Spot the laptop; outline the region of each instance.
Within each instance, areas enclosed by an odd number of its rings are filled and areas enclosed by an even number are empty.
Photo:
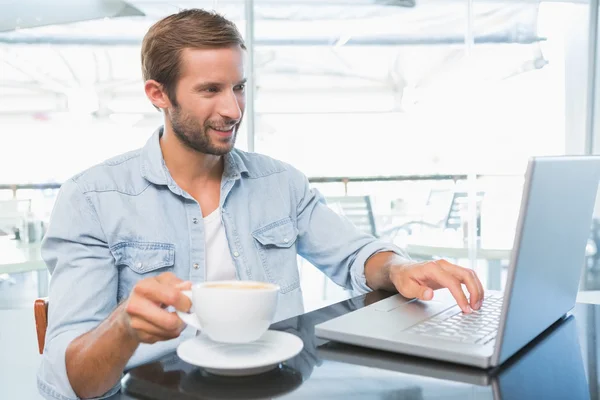
[[[431,302],[404,298],[398,294],[365,307],[315,326],[315,334],[321,338],[366,347],[482,368],[488,368],[500,365],[569,312],[575,305],[600,177],[600,157],[590,156],[533,157],[528,163],[516,233],[504,292],[486,291],[481,310],[464,315],[447,289],[437,290]]]
[[[479,395],[486,393],[490,399],[590,399],[590,390],[575,318],[571,316],[554,324],[508,361],[497,368],[485,369],[440,362],[423,358],[402,355],[343,344],[338,342],[329,342],[317,348],[317,355],[319,359],[397,372],[415,377],[432,378],[436,380],[463,383],[484,389],[475,391]],[[430,389],[435,388],[439,391],[445,387],[443,381],[437,384],[430,379],[422,380],[412,378],[410,382]],[[452,385],[448,397],[459,397],[457,395],[452,396]],[[403,376],[398,375],[396,380],[402,380]],[[387,385],[382,385],[382,390],[386,389]]]

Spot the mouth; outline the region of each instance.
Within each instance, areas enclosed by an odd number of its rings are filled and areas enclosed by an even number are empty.
[[[214,127],[210,127],[211,130],[221,137],[226,138],[232,137],[235,130],[236,125],[230,125],[232,126],[220,127],[218,128]]]

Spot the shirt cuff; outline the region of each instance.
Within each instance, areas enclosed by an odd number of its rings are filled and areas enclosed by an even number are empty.
[[[358,293],[367,293],[373,290],[366,284],[365,269],[365,265],[368,259],[375,254],[383,252],[392,252],[398,255],[404,262],[409,263],[414,262],[407,254],[407,253],[397,246],[379,241],[375,241],[363,247],[359,252],[351,267],[351,277],[352,289]]]
[[[87,331],[66,331],[53,338],[50,343],[46,344],[40,367],[38,371],[37,378],[38,391],[45,399],[52,400],[80,400],[72,388],[67,375],[66,368],[65,355],[67,347],[73,340]],[[113,395],[119,391],[121,387],[120,381],[103,395],[90,400],[97,400],[104,399]]]

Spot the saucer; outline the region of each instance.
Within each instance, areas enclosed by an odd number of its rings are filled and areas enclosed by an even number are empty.
[[[216,375],[231,376],[244,376],[260,374],[276,367],[281,363],[297,355],[303,349],[303,343],[300,338],[290,333],[269,330],[258,340],[250,343],[236,344],[219,343],[211,340],[205,335],[201,335],[188,340],[180,344],[177,349],[177,354],[184,362],[204,368],[208,372]]]

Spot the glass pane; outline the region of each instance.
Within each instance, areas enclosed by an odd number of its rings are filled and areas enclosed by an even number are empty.
[[[582,4],[547,2],[540,3],[490,2],[475,0],[473,26],[476,39],[472,53],[467,59],[469,101],[462,104],[468,113],[465,131],[470,148],[468,159],[475,173],[482,175],[470,190],[483,194],[476,213],[478,236],[470,260],[486,279],[488,288],[500,289],[504,287],[510,251],[506,251],[501,259],[489,258],[497,256],[492,250],[511,249],[513,241],[521,197],[524,171],[529,157],[545,155],[581,154],[584,150],[573,145],[574,137],[584,134],[585,104],[573,109],[572,103],[585,99],[587,81],[586,64],[589,6]],[[495,19],[501,27],[495,34],[488,32]]]

